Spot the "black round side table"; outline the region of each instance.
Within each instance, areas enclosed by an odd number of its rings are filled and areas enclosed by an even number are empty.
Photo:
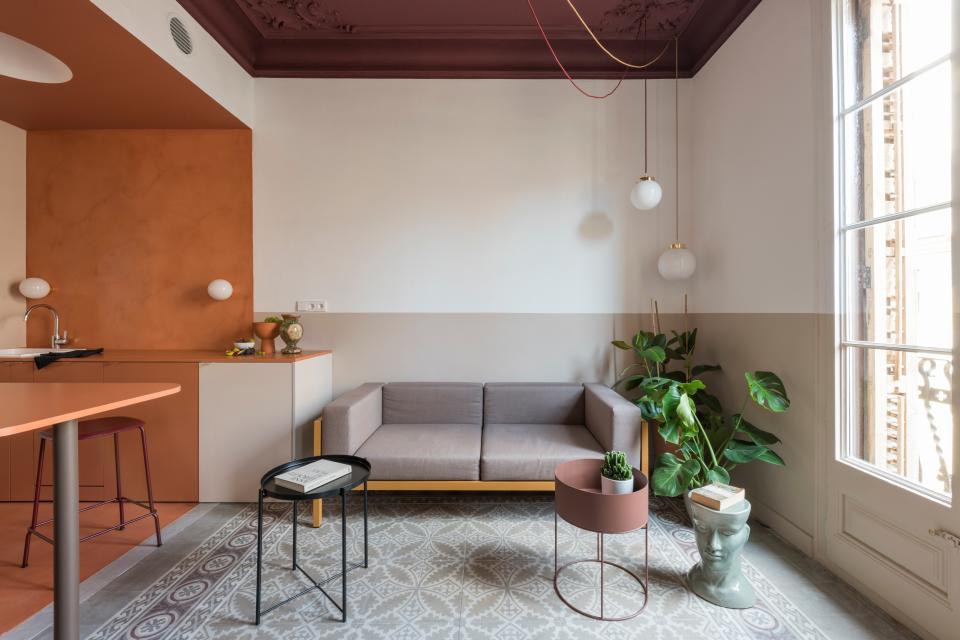
[[[348,455],[322,455],[295,460],[276,467],[267,472],[261,479],[258,497],[258,528],[255,625],[260,625],[261,616],[315,590],[319,590],[342,614],[341,622],[347,622],[347,572],[358,567],[368,568],[368,530],[367,483],[370,473],[370,464],[366,459]],[[292,549],[292,570],[299,570],[311,582],[311,586],[261,611],[262,550],[263,504],[265,497],[293,502]],[[339,494],[341,501],[341,572],[318,582],[297,563],[297,519],[299,502],[332,497]],[[277,485],[275,481],[275,476],[319,460],[329,460],[350,465],[352,469],[350,474],[323,485],[307,493],[302,493]],[[352,562],[348,567],[346,546],[347,530],[346,496],[349,491],[363,484],[364,551],[362,564]],[[323,589],[323,585],[333,581],[342,577],[342,597],[340,605]]]

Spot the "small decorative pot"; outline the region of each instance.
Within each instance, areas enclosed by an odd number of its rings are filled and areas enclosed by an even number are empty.
[[[601,489],[603,494],[630,494],[634,489],[634,479],[632,478],[625,480],[617,480],[611,479],[605,476],[601,475]]]
[[[749,538],[750,528],[747,522],[751,509],[750,503],[746,500],[723,511],[718,511],[692,501],[687,492],[684,497],[686,508],[693,525],[697,546],[701,559],[687,574],[687,582],[692,591],[704,600],[725,608],[744,609],[754,606],[756,599],[753,587],[741,571],[741,552]]]
[[[254,334],[261,339],[261,345],[260,352],[266,355],[271,355],[275,354],[275,339],[279,336],[281,324],[273,322],[253,322],[253,328]]]
[[[283,322],[280,327],[280,336],[286,345],[280,352],[287,355],[299,354],[303,350],[297,346],[298,342],[303,338],[303,328],[299,321],[301,315],[297,314],[282,314]]]

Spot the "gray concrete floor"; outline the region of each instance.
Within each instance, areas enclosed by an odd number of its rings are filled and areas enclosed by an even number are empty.
[[[893,639],[919,640],[919,638],[823,567],[783,540],[762,524],[752,523],[752,533],[744,556],[782,591],[830,637],[840,640]],[[140,592],[158,579],[239,511],[243,505],[222,504],[215,507],[152,553],[89,598],[82,606],[81,634],[90,634]],[[52,630],[48,629],[33,638],[52,638]]]
[[[885,640],[900,639],[919,640],[919,637],[876,606],[830,571],[782,539],[761,523],[751,522],[751,536],[744,554],[752,564],[783,592],[831,638],[849,640],[881,639]]]

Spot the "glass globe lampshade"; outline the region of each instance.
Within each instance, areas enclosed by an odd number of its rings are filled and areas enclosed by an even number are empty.
[[[651,176],[645,175],[639,178],[636,184],[630,193],[630,200],[634,207],[640,210],[647,210],[652,209],[659,205],[662,198],[662,189],[658,182]]]
[[[674,243],[661,255],[658,261],[658,270],[662,277],[667,280],[683,280],[689,278],[694,273],[696,266],[696,259],[693,253],[682,243]]]
[[[222,301],[230,298],[233,292],[233,287],[229,281],[222,279],[215,279],[208,284],[207,291],[209,296],[213,299],[218,301]]]
[[[20,293],[25,297],[31,299],[37,299],[45,297],[50,293],[51,287],[47,281],[38,277],[29,277],[22,280],[19,284],[18,288]]]

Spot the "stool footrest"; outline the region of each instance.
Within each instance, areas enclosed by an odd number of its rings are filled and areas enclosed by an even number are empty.
[[[147,512],[130,519],[125,519],[121,522],[110,527],[99,530],[86,536],[80,538],[80,542],[84,542],[95,538],[107,533],[124,528],[129,525],[149,517],[157,517],[157,512],[153,510],[146,504],[123,497],[119,499],[116,498],[95,503],[79,509],[80,513],[99,507],[111,504],[116,504],[120,503],[136,505],[146,510]],[[33,535],[50,544],[54,544],[54,540],[50,537],[38,531],[37,528],[43,526],[53,523],[54,518],[50,518],[39,522],[34,526],[28,527],[28,535]]]

